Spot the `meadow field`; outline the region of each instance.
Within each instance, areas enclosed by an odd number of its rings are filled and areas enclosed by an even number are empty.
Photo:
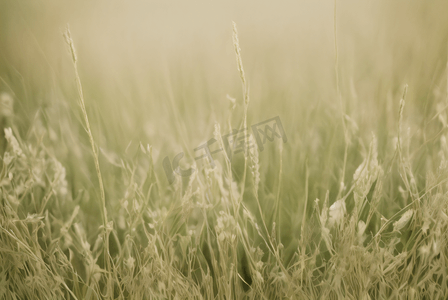
[[[448,299],[448,1],[359,1],[351,0],[217,1],[103,0],[68,2],[52,0],[1,0],[0,13],[0,299],[438,299]]]

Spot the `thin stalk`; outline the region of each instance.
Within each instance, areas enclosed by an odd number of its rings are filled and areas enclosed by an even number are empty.
[[[91,130],[90,124],[86,110],[82,86],[78,70],[77,61],[77,56],[75,47],[70,32],[68,25],[67,27],[64,36],[68,45],[69,45],[72,56],[76,80],[77,88],[79,95],[79,103],[81,107],[86,127],[85,128],[87,132],[92,150],[94,158],[95,166],[98,179],[101,197],[101,207],[102,205],[101,213],[104,227],[108,223],[107,219],[107,215],[105,195],[102,177],[99,162],[97,148],[96,150],[94,139]]]
[[[239,44],[238,34],[236,24],[237,23],[233,22],[233,40],[234,48],[236,56],[237,64],[240,77],[242,84],[243,90],[244,104],[243,129],[247,129],[247,114],[249,102],[249,88],[245,76],[241,55],[241,50]],[[245,136],[244,159],[244,169],[242,183],[241,198],[238,204],[238,210],[239,208],[239,204],[242,200],[244,192],[247,168],[247,158],[248,154],[247,150],[248,146],[248,140],[246,134]]]
[[[77,63],[77,59],[76,50],[70,32],[68,25],[67,27],[64,36],[68,45],[69,45],[72,56],[76,80],[77,87],[79,95],[79,103],[81,107],[85,123],[85,128],[89,137],[94,159],[96,171],[99,183],[100,192],[101,198],[101,213],[103,224],[103,228],[105,231],[105,241],[104,256],[106,264],[106,269],[109,274],[109,280],[111,280],[111,259],[109,249],[109,234],[112,230],[108,224],[108,220],[107,215],[105,194],[101,172],[99,164],[98,153],[96,148],[89,121],[86,109],[85,104],[82,86],[78,70]],[[120,292],[122,292],[120,286]]]
[[[342,124],[343,125],[344,137],[345,146],[344,153],[344,159],[343,166],[340,183],[340,186],[337,198],[338,200],[343,190],[345,186],[345,177],[347,160],[348,152],[348,136],[345,119],[344,115],[345,115],[344,111],[342,98],[340,90],[339,75],[339,60],[337,40],[337,0],[334,0],[334,38],[335,60],[335,74],[336,82],[337,96],[340,104]]]

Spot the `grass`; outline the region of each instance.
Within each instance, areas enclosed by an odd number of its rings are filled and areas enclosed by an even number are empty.
[[[64,62],[61,72],[49,57],[35,61],[53,66],[42,80],[27,75],[6,60],[2,60],[0,95],[0,299],[444,299],[448,293],[448,150],[447,137],[448,69],[444,38],[448,28],[447,22],[434,23],[444,27],[438,32],[422,16],[419,4],[404,12],[402,7],[387,7],[399,21],[411,15],[423,29],[407,41],[404,29],[388,19],[383,28],[394,28],[405,37],[391,46],[392,34],[377,38],[386,49],[377,59],[366,47],[359,57],[347,55],[346,40],[340,30],[339,1],[330,26],[332,59],[314,52],[309,58],[318,58],[304,80],[298,67],[290,74],[284,63],[294,55],[295,48],[282,50],[283,58],[272,52],[272,60],[266,59],[266,73],[260,73],[249,54],[257,55],[254,39],[245,49],[245,40],[233,22],[232,71],[215,80],[210,69],[225,70],[222,64],[210,64],[208,56],[201,57],[204,65],[191,64],[158,67],[151,59],[154,74],[135,78],[135,86],[123,77],[109,85],[96,78],[94,63],[84,45],[74,50],[80,36],[64,32],[70,54],[61,50]],[[255,146],[229,157],[225,151],[214,155],[215,169],[206,159],[195,161],[193,148],[214,137],[213,150],[224,147],[223,136],[233,129],[242,129],[279,115],[289,140],[285,144],[278,138],[265,144],[262,152]],[[198,170],[188,178],[179,176],[170,186],[162,166],[163,157],[173,158],[180,150],[185,153],[179,167]],[[412,53],[389,65],[387,46]],[[439,41],[421,50],[429,32]],[[425,11],[436,19],[443,4]],[[105,69],[105,79],[113,79],[113,67]],[[219,100],[201,101],[222,93]],[[406,66],[410,56],[414,65]],[[142,70],[135,64],[136,75]],[[219,84],[230,88],[226,92]]]

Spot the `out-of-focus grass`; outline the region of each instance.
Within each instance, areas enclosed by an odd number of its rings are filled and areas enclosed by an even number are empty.
[[[0,298],[12,299],[213,298],[221,299],[342,298],[364,299],[401,298],[441,298],[447,294],[447,147],[446,138],[448,94],[447,65],[448,22],[444,16],[448,5],[442,1],[411,3],[404,1],[338,2],[336,24],[338,56],[335,60],[334,3],[327,1],[244,2],[210,3],[195,1],[188,3],[99,1],[64,4],[57,1],[33,2],[3,0],[0,4],[0,124],[1,128],[0,219]],[[194,163],[194,147],[242,125],[245,105],[232,39],[231,19],[237,21],[243,65],[249,89],[248,126],[279,115],[288,137],[288,143],[268,143],[263,151],[236,154],[229,165],[223,153],[215,155],[217,167],[212,169],[205,159],[197,162],[198,174],[169,186],[162,167],[162,158],[185,151],[182,169]],[[62,34],[68,22],[78,51],[78,67],[85,94],[85,103],[103,177],[109,226],[101,221],[101,196],[92,152],[78,100],[73,65]],[[405,99],[401,100],[406,83],[409,87]],[[235,109],[228,98],[235,98]]]

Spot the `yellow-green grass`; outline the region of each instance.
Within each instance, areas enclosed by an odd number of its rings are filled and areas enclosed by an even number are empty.
[[[195,18],[183,17],[182,10],[194,13],[195,7],[182,6],[171,9],[157,4],[78,4],[56,16],[58,3],[33,4],[6,1],[0,5],[1,28],[0,47],[0,156],[0,299],[424,299],[443,299],[447,293],[448,221],[447,211],[448,149],[446,138],[448,97],[447,62],[448,21],[444,19],[445,2],[417,3],[380,1],[370,5],[342,1],[317,4],[293,3],[252,6],[234,3],[213,8],[202,2]],[[266,143],[263,152],[251,148],[230,158],[223,152],[214,155],[216,167],[212,168],[207,159],[197,160],[194,149],[214,136],[219,147],[225,146],[221,137],[233,129],[244,128],[279,115],[289,141],[283,143],[281,139]],[[189,178],[177,176],[170,186],[161,161],[184,151],[181,168],[198,170]],[[180,16],[180,22],[169,25],[158,19],[160,27],[142,19],[145,9],[151,17],[160,8],[170,21]],[[314,14],[315,19],[296,20],[301,10]],[[72,25],[66,44],[62,35],[67,21]],[[232,12],[232,4],[241,9],[241,14]],[[253,14],[261,19],[243,18]]]

